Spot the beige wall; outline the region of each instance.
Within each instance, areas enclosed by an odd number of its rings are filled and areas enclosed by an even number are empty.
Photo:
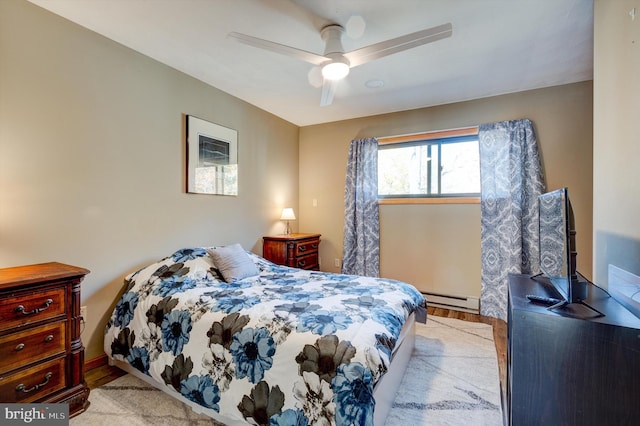
[[[604,287],[608,286],[607,273],[608,265],[612,264],[640,276],[640,168],[638,164],[640,157],[640,135],[639,131],[640,107],[640,0],[621,0],[613,1],[595,0],[594,11],[594,212],[594,281]],[[633,20],[629,13],[634,7],[636,16]]]
[[[530,118],[535,125],[543,159],[548,189],[568,186],[577,221],[578,269],[588,277],[592,271],[592,82],[574,84],[494,97],[485,99],[306,127],[300,129],[300,230],[304,232],[320,232],[323,236],[320,252],[323,270],[338,271],[333,259],[341,259],[343,231],[343,199],[346,161],[350,139],[363,137],[384,136],[463,127],[489,122],[523,118]],[[381,275],[410,282],[423,291],[480,297],[480,209],[478,204],[460,205],[381,205]]]
[[[88,306],[88,322],[82,336],[88,360],[101,354],[103,326],[121,288],[125,274],[183,247],[237,242],[261,254],[261,235],[280,231],[279,213],[284,205],[298,207],[298,127],[22,0],[1,0],[0,5],[0,267],[57,261],[91,269],[82,286],[82,302]],[[185,194],[185,163],[182,114],[191,114],[239,131],[239,197]]]

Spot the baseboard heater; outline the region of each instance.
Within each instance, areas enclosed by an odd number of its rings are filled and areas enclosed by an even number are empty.
[[[434,293],[426,292],[422,292],[426,297],[428,306],[436,307],[479,314],[479,299],[477,298],[465,296],[457,296]]]

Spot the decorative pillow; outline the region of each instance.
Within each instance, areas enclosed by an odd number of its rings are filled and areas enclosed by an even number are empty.
[[[257,275],[259,273],[255,265],[240,244],[227,245],[229,246],[208,248],[207,251],[212,258],[216,267],[226,282],[230,282]]]

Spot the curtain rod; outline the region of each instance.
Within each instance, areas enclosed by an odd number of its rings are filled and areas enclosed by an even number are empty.
[[[378,137],[378,144],[384,144],[415,141],[418,140],[425,140],[446,137],[478,135],[478,126],[474,126],[472,127],[468,127],[455,129],[436,131],[418,133],[383,137]]]

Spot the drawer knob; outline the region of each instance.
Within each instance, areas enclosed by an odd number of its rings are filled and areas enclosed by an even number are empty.
[[[318,248],[318,244],[314,243],[313,245],[312,243],[312,248],[314,249]]]
[[[33,310],[29,311],[25,311],[25,307],[22,305],[18,305],[14,310],[15,313],[21,313],[24,315],[29,315],[36,314],[45,310],[53,303],[53,299],[47,299],[44,303],[42,307],[38,308],[34,308]]]
[[[49,335],[45,337],[44,341],[48,343],[49,342],[51,342],[54,338],[54,336],[53,335]]]
[[[20,351],[24,349],[25,345],[24,343],[21,343],[17,345],[14,350],[16,351]]]
[[[306,265],[306,261],[302,260],[303,261],[299,261],[298,264],[299,267],[304,267]]]
[[[306,246],[300,246],[299,249],[300,252],[302,252],[306,251]]]
[[[35,385],[27,390],[26,386],[23,384],[19,384],[16,388],[16,392],[28,393],[41,388],[47,384],[51,378],[52,378],[53,374],[52,372],[48,372],[44,377],[44,379],[42,383]]]

